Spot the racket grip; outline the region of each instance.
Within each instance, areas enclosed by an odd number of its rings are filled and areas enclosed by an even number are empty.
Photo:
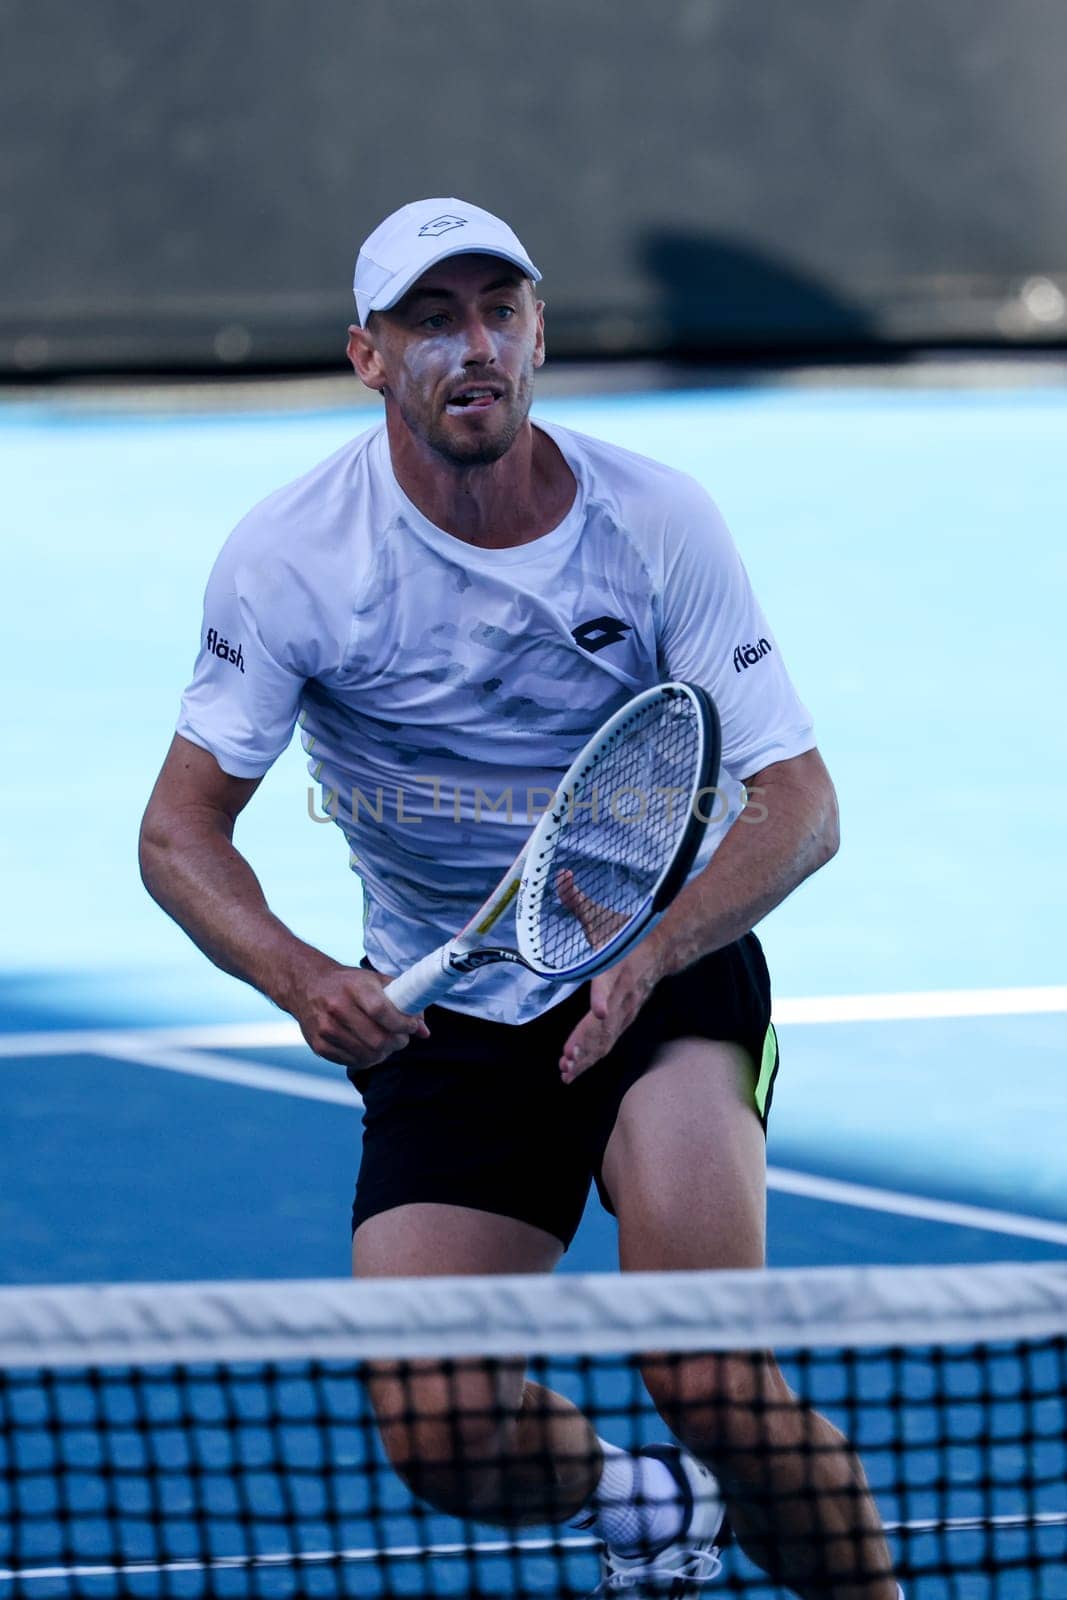
[[[449,948],[446,944],[421,959],[386,986],[382,992],[397,1009],[409,1015],[416,1014],[453,987],[459,975],[453,971],[448,961]]]

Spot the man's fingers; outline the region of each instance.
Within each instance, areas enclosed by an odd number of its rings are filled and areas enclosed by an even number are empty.
[[[409,1043],[409,1035],[387,1033],[380,1029],[368,1027],[358,1033],[352,1029],[313,1031],[304,1033],[309,1045],[318,1056],[347,1067],[363,1068],[377,1064]]]
[[[590,991],[590,1010],[597,1019],[602,1021],[606,1019],[608,1015],[612,983],[603,978],[597,977],[592,980]]]
[[[568,869],[562,869],[556,875],[556,891],[561,905],[579,920],[588,943],[594,949],[606,943],[627,920],[625,915],[599,902],[579,888],[572,872]]]
[[[607,1055],[619,1036],[622,1018],[616,1012],[617,968],[594,979],[590,987],[590,1009],[577,1025],[565,1043],[561,1054],[560,1071],[565,1082],[571,1082]]]
[[[603,1057],[610,1045],[599,1020],[588,1013],[571,1033],[563,1047],[560,1064],[561,1076],[565,1082],[571,1082]]]
[[[578,888],[572,872],[568,868],[558,871],[556,878],[556,889],[561,902],[566,909],[576,914],[580,914],[581,903],[584,898]]]
[[[594,978],[590,986],[589,1009],[565,1042],[560,1058],[560,1071],[564,1082],[570,1082],[609,1053],[623,1032],[632,1022],[654,986],[647,960],[640,951]]]
[[[560,1064],[561,1079],[566,1083],[571,1083],[600,1060],[604,1052],[593,1048],[588,1048],[578,1042],[563,1053]]]
[[[324,1058],[357,1070],[375,1065],[406,1046],[413,1037],[429,1038],[429,1030],[422,1015],[408,1015],[398,1010],[384,995],[384,986],[390,980],[380,974],[351,970],[316,997],[301,1018],[306,1039],[313,1050]]]
[[[597,914],[600,909],[578,886],[573,874],[569,869],[563,869],[556,876],[556,890],[561,903],[567,911],[578,918],[589,943],[594,944]]]
[[[426,1027],[421,1013],[410,1014],[400,1011],[385,995],[384,986],[379,988],[368,997],[362,1000],[362,1009],[385,1029],[392,1032],[402,1032],[408,1035],[413,1035]]]
[[[583,1053],[580,1041],[572,1037],[564,1047],[560,1062],[560,1074],[565,1083],[573,1082],[585,1069],[587,1064],[583,1057]]]

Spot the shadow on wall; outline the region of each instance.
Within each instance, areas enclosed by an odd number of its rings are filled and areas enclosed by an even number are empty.
[[[880,332],[872,312],[779,259],[715,235],[657,229],[646,234],[640,245],[640,260],[659,291],[655,309],[663,329],[664,342],[677,351],[708,355],[728,350],[868,346],[879,342]]]

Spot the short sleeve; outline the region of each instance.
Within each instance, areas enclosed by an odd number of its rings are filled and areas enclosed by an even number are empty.
[[[717,703],[723,730],[723,767],[737,777],[751,776],[774,762],[792,758],[815,747],[811,715],[797,695],[775,639],[757,601],[730,532],[716,506],[694,482],[671,516],[668,530],[660,611],[660,658],[669,676],[707,687]]]
[[[234,777],[261,777],[289,744],[299,710],[305,674],[279,659],[281,630],[270,586],[262,583],[255,567],[242,562],[232,543],[222,550],[209,579],[205,594],[200,651],[192,679],[183,697],[176,732],[214,755],[221,769]]]

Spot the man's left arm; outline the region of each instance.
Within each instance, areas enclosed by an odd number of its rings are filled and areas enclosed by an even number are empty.
[[[716,851],[707,867],[683,889],[658,925],[625,959],[592,981],[590,1010],[567,1039],[560,1062],[562,1078],[569,1083],[608,1053],[660,980],[746,934],[808,877],[833,858],[838,846],[838,809],[833,783],[817,749],[774,763],[746,781],[750,801]]]

